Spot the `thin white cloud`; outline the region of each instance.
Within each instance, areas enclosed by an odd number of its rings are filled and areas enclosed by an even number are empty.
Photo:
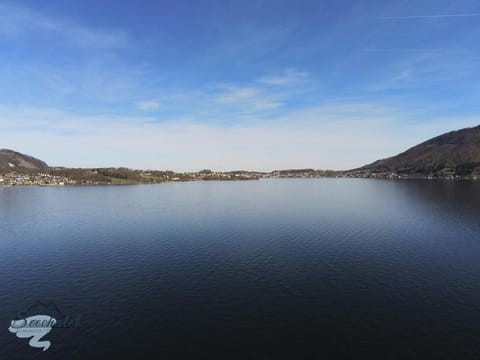
[[[467,17],[476,17],[480,16],[480,13],[473,13],[469,14],[443,14],[425,15],[421,15],[399,16],[390,16],[378,17],[377,19],[381,20],[385,20],[406,19],[414,19],[435,18],[446,18]]]
[[[462,54],[476,53],[480,51],[475,49],[458,49],[453,48],[449,49],[418,48],[414,48],[410,49],[406,48],[386,48],[382,49],[382,48],[375,49],[362,49],[361,52],[368,52],[391,53],[396,53],[394,52],[403,53],[421,53],[430,54],[428,53],[435,54],[447,54],[454,53]]]
[[[109,31],[98,29],[94,29],[63,18],[52,17],[38,12],[33,11],[28,8],[11,4],[0,4],[0,34],[9,35],[14,35],[26,33],[26,32],[34,34],[38,32],[45,32],[54,34],[60,38],[63,38],[78,45],[87,47],[110,48],[119,48],[127,46],[129,40],[127,34],[121,30]]]
[[[227,91],[217,96],[217,101],[223,103],[234,103],[238,102],[252,99],[258,96],[259,91],[256,89],[247,87],[245,88],[238,88]]]
[[[215,93],[212,100],[210,95],[207,95],[206,99],[207,103],[213,101],[228,108],[236,113],[249,114],[254,114],[257,112],[276,109],[282,106],[283,104],[275,94],[270,93],[258,88],[250,87],[228,87],[227,89],[219,93]]]
[[[155,118],[146,116],[134,117],[106,115],[88,116],[48,109],[0,107],[0,127],[4,130],[2,147],[12,148],[42,158],[52,165],[92,167],[103,166],[126,166],[136,168],[170,169],[181,171],[208,168],[220,170],[248,169],[255,170],[270,170],[284,168],[302,167],[344,169],[356,167],[387,156],[393,155],[419,142],[446,131],[479,124],[480,117],[443,119],[417,124],[406,121],[411,116],[398,109],[367,103],[333,104],[291,112],[269,120],[258,118],[253,122],[230,125],[207,123],[201,119],[185,120],[174,119],[166,122],[155,122]]]
[[[282,48],[288,41],[292,31],[292,27],[285,24],[278,26],[260,27],[245,23],[239,24],[230,23],[224,27],[215,27],[211,29],[214,34],[216,33],[220,41],[216,42],[205,50],[203,60],[209,62],[226,61],[238,63],[244,63],[255,62],[257,59],[262,58],[274,51]]]
[[[41,73],[41,77],[48,87],[52,90],[58,94],[65,96],[71,94],[75,91],[75,85],[71,83],[58,74],[49,74],[45,72]]]
[[[423,54],[412,54],[408,56],[402,57],[395,61],[392,61],[386,69],[377,73],[382,74],[383,78],[371,82],[365,89],[376,91],[390,89],[410,88],[415,87],[420,88],[448,82],[456,82],[457,88],[464,87],[474,87],[474,81],[469,82],[467,79],[474,79],[476,73],[480,63],[476,57],[465,56],[460,53],[441,54],[429,53]]]
[[[153,111],[159,109],[160,105],[157,101],[153,100],[145,100],[143,101],[139,101],[135,104],[137,108],[138,109],[144,111]]]
[[[275,85],[284,86],[296,84],[304,81],[309,77],[308,73],[290,69],[291,70],[285,70],[283,74],[276,76],[269,76],[261,77],[258,81],[265,84],[271,85]]]

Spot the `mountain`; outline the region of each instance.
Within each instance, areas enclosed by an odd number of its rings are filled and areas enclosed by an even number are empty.
[[[36,172],[48,169],[48,165],[44,162],[40,160],[35,158],[12,150],[4,149],[0,149],[0,173],[15,172],[25,173]]]
[[[400,154],[392,157],[380,160],[352,171],[357,172],[366,172],[374,174],[385,173],[395,173],[399,175],[444,177],[455,176],[466,177],[480,175],[480,126],[471,128],[467,128],[456,131],[449,132],[431,139],[411,148]]]

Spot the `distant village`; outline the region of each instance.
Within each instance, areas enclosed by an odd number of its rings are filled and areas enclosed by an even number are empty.
[[[0,186],[54,186],[77,185],[92,185],[149,184],[167,182],[204,181],[221,181],[256,180],[264,178],[361,178],[396,179],[422,178],[427,179],[449,179],[453,180],[468,178],[452,174],[434,175],[430,176],[424,175],[417,176],[385,171],[386,172],[373,172],[369,170],[334,171],[325,170],[303,169],[280,170],[269,172],[241,171],[220,172],[208,170],[203,170],[196,172],[189,172],[179,173],[171,171],[136,170],[122,168],[80,169],[58,168],[52,168],[36,173],[25,173],[17,171],[11,171],[0,175]],[[480,177],[471,175],[468,179],[480,181]]]
[[[44,186],[54,185],[58,186],[67,185],[72,185],[76,182],[68,179],[68,178],[60,176],[55,176],[41,173],[30,175],[12,172],[4,175],[0,175],[0,185],[11,186],[39,185]]]
[[[107,169],[75,169],[53,168],[49,171],[36,173],[23,173],[14,171],[3,174],[0,174],[0,185],[7,186],[26,186],[30,185],[43,186],[88,185],[117,184],[127,184],[171,182],[188,181],[208,181],[257,180],[263,178],[301,178],[334,177],[336,173],[334,172],[319,171],[311,169],[302,169],[273,171],[268,173],[264,172],[242,171],[220,172],[208,170],[202,170],[198,172],[191,172],[179,173],[167,171],[136,170],[111,168]]]
[[[74,185],[75,182],[66,178],[62,176],[56,176],[45,174],[40,173],[32,175],[20,174],[15,172],[11,172],[4,175],[0,175],[0,185],[8,185],[12,186],[21,185],[45,185],[43,186],[52,185]]]
[[[443,134],[411,148],[398,155],[373,162],[360,168],[343,171],[300,169],[279,170],[268,172],[244,171],[245,170],[221,172],[206,169],[196,172],[182,172],[151,170],[138,170],[126,168],[78,168],[52,167],[43,161],[30,156],[8,149],[0,149],[0,185],[9,186],[37,185],[42,186],[123,184],[148,184],[166,182],[191,181],[209,181],[256,180],[264,178],[366,178],[389,179],[413,179],[480,180],[480,126],[472,128],[467,128]]]

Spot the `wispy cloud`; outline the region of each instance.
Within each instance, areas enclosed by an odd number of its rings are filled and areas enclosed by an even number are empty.
[[[216,102],[226,106],[231,109],[233,108],[237,110],[239,114],[260,115],[260,112],[267,110],[273,110],[279,108],[283,105],[282,99],[286,98],[285,93],[282,97],[282,94],[257,87],[226,87],[228,89],[215,93],[214,98]]]
[[[280,111],[285,103],[289,98],[289,93],[259,86],[253,82],[248,82],[244,84],[221,84],[211,87],[190,91],[170,92],[162,94],[157,93],[154,97],[161,105],[159,109],[159,114],[164,120],[165,116],[171,117],[195,119],[199,121],[226,123],[230,124],[248,121],[252,118],[270,115]]]
[[[282,102],[275,100],[273,96],[255,88],[249,87],[245,87],[243,88],[234,88],[217,94],[215,98],[217,102],[226,105],[232,105],[241,108],[248,109],[251,111],[258,111],[262,110],[275,109],[281,106]]]
[[[469,14],[445,14],[423,15],[419,15],[397,16],[387,16],[379,17],[376,19],[382,20],[386,20],[407,19],[422,19],[435,18],[448,18],[469,17],[479,17],[480,13],[471,13]]]
[[[191,118],[196,116],[200,116],[212,122],[218,121],[230,123],[244,122],[256,117],[272,116],[283,111],[288,111],[288,107],[299,97],[303,98],[311,89],[307,87],[298,88],[295,84],[303,84],[309,77],[308,73],[295,70],[287,70],[275,77],[268,75],[262,77],[236,83],[220,83],[189,91],[169,92],[164,94],[158,93],[151,96],[162,105],[160,111],[169,114],[181,114],[185,117]]]
[[[308,73],[292,69],[287,69],[282,74],[275,76],[269,76],[261,77],[258,81],[261,83],[272,85],[276,85],[283,86],[292,85],[300,83],[304,81],[308,78],[309,74]]]
[[[81,46],[108,48],[118,48],[125,47],[129,41],[127,34],[124,30],[109,31],[91,28],[66,19],[49,16],[32,10],[28,8],[11,4],[0,4],[0,34],[11,35],[26,33],[36,34],[38,32],[52,33],[61,38],[65,38],[69,41]]]
[[[238,88],[236,89],[232,89],[218,95],[217,97],[217,101],[223,103],[236,103],[241,101],[250,100],[254,98],[258,95],[259,90],[252,88]]]
[[[143,100],[145,101],[140,101],[136,102],[136,105],[137,109],[144,111],[152,111],[157,110],[160,106],[159,102],[154,100]]]
[[[391,53],[433,53],[437,54],[460,53],[476,53],[480,52],[480,49],[464,49],[452,48],[448,49],[422,48],[380,48],[376,49],[372,48],[373,49],[362,49],[361,52],[368,52]]]
[[[280,27],[260,27],[244,24],[240,25],[236,24],[228,24],[228,26],[214,29],[220,41],[214,43],[206,49],[203,61],[214,62],[223,61],[227,60],[231,62],[246,64],[253,61],[257,61],[266,57],[271,53],[280,49],[287,43],[293,29],[284,24]]]
[[[330,104],[285,113],[271,121],[259,117],[253,122],[228,125],[201,121],[173,119],[165,122],[153,122],[154,118],[150,116],[79,115],[75,113],[49,109],[0,107],[0,128],[5,129],[3,145],[43,158],[52,165],[95,167],[100,166],[127,166],[131,167],[182,170],[197,170],[204,167],[221,170],[245,169],[268,170],[280,168],[305,167],[343,169],[356,167],[388,155],[393,155],[436,134],[462,127],[478,125],[480,118],[447,118],[417,123],[406,121],[411,116],[400,109],[371,103]],[[43,141],[39,147],[38,138]]]
[[[366,89],[375,91],[408,89],[410,94],[413,95],[412,89],[424,89],[430,93],[433,86],[438,86],[443,83],[456,82],[455,89],[450,89],[450,93],[468,87],[473,87],[475,83],[475,74],[477,73],[480,62],[475,56],[465,56],[464,54],[455,52],[449,53],[423,53],[419,52],[400,57],[396,60],[391,62],[387,68],[377,74],[383,76],[367,85]]]

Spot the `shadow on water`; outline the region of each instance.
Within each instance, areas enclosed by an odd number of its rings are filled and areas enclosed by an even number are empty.
[[[446,213],[456,217],[462,217],[480,225],[480,182],[472,181],[429,180],[403,180],[401,181],[393,181],[395,187],[410,201],[424,207],[424,211],[432,211],[435,209]]]

